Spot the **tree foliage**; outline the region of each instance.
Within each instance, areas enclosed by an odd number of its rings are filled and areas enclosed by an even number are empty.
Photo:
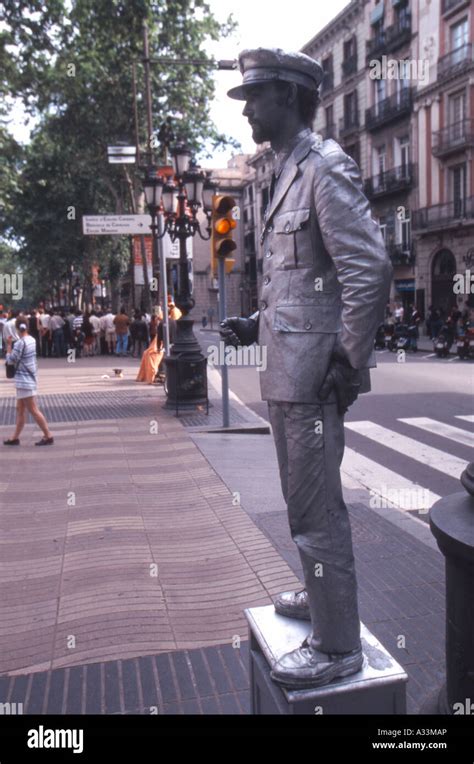
[[[87,278],[93,260],[113,274],[124,270],[128,257],[128,241],[104,237],[82,236],[81,215],[131,211],[131,196],[136,204],[142,187],[138,169],[132,168],[129,185],[124,181],[123,167],[107,164],[107,146],[122,141],[135,144],[135,132],[132,67],[135,61],[140,145],[147,146],[144,100],[143,23],[148,24],[150,59],[209,59],[202,47],[207,39],[218,39],[233,30],[233,22],[218,23],[204,0],[161,0],[158,4],[147,0],[27,0],[5,0],[0,7],[0,94],[6,99],[20,99],[36,123],[30,144],[20,148],[9,135],[0,111],[0,142],[6,149],[0,170],[1,236],[15,238],[19,258],[35,276],[38,292],[60,280],[73,267]],[[209,120],[209,106],[214,90],[212,69],[191,64],[151,64],[153,119],[155,132],[168,115],[175,115],[178,135],[197,153],[210,143],[216,147],[228,141]]]

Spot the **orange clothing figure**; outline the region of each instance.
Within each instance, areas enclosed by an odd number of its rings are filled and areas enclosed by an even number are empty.
[[[137,375],[136,381],[141,382],[146,382],[148,385],[153,383],[158,370],[159,366],[164,354],[164,350],[162,349],[158,350],[156,335],[149,347],[144,352],[142,357],[139,371]]]

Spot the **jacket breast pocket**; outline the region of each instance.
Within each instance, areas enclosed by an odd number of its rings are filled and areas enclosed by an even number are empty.
[[[313,256],[309,226],[310,208],[301,208],[296,210],[291,210],[274,217],[274,229],[276,237],[276,250],[281,267],[286,270],[301,267],[312,267]]]

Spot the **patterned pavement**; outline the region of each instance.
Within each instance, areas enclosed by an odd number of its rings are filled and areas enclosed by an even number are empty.
[[[235,500],[176,418],[161,408],[164,393],[156,391],[157,398],[151,416],[53,425],[56,447],[45,449],[30,448],[36,436],[32,424],[26,428],[20,449],[3,449],[0,483],[0,602],[0,673],[22,673],[156,654],[166,651],[229,644],[237,637],[247,638],[243,607],[269,603],[273,595],[298,583],[294,573]]]

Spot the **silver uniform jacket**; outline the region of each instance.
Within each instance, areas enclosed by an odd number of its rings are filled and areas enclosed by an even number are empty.
[[[323,141],[313,133],[308,133],[296,146],[286,161],[267,210],[261,240],[263,251],[263,280],[259,309],[258,344],[266,349],[266,363],[259,372],[262,399],[311,403],[317,401],[317,394],[327,372],[334,346],[338,337],[350,363],[356,369],[364,370],[362,392],[370,389],[369,367],[375,366],[374,339],[377,327],[382,321],[391,283],[392,269],[378,223],[372,217],[369,203],[363,192],[359,168],[334,140]]]

